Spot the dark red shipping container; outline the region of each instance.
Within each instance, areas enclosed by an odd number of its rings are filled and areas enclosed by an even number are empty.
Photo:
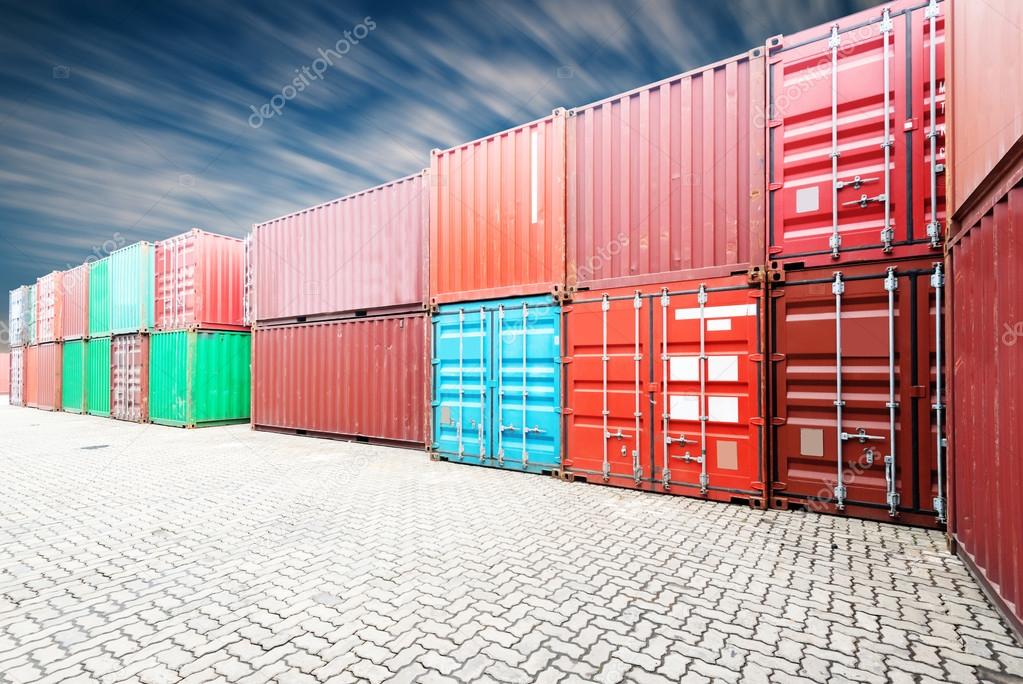
[[[245,248],[242,240],[193,228],[191,231],[157,242],[155,246],[155,326],[162,330],[193,329],[245,329],[243,303]]]
[[[339,321],[256,328],[253,333],[252,388],[252,423],[255,428],[321,436],[348,438],[406,446],[424,447],[428,436],[429,323],[425,313],[383,317],[370,317]]]
[[[62,343],[56,342],[37,345],[35,357],[37,382],[36,389],[37,393],[36,406],[42,410],[57,411],[61,410],[62,388]]]
[[[750,286],[745,275],[594,292],[563,307],[564,383],[564,472],[571,479],[727,501],[739,500],[761,508],[766,505],[763,403],[763,286]]]
[[[568,287],[592,289],[734,274],[765,263],[765,122],[763,114],[765,67],[762,47],[745,54],[569,111],[567,126],[567,241]]]
[[[565,111],[560,109],[545,118],[443,151],[432,151],[430,217],[430,295],[433,302],[443,303],[562,292],[565,285],[565,161]]]
[[[140,423],[147,422],[149,417],[148,405],[149,401],[149,334],[112,335],[110,349],[110,416],[116,419]]]
[[[74,340],[85,338],[88,334],[89,320],[88,312],[89,298],[89,264],[82,264],[63,273],[61,279],[62,294],[61,313],[62,320],[61,329],[62,339]]]
[[[772,505],[777,508],[799,507],[814,511],[934,527],[945,522],[943,485],[939,485],[944,458],[937,434],[943,434],[941,413],[936,408],[942,360],[938,346],[938,302],[943,299],[944,281],[938,261],[921,259],[845,265],[839,270],[823,268],[786,272],[784,283],[772,282],[770,291],[772,384],[771,428],[772,478]]]
[[[249,268],[252,272],[250,299],[251,316],[253,321],[281,323],[354,316],[367,310],[397,312],[422,311],[427,300],[428,276],[427,253],[429,242],[429,203],[428,174],[424,172],[253,226]]]
[[[945,232],[944,57],[945,3],[900,0],[851,15],[831,25],[815,27],[790,36],[779,36],[768,40],[768,258],[812,266],[913,256],[939,256]]]

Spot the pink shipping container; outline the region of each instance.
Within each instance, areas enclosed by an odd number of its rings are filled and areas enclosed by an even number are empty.
[[[62,310],[63,300],[63,272],[55,271],[38,279],[36,290],[36,319],[37,333],[36,342],[39,344],[58,341],[63,337],[61,331],[63,316]]]
[[[764,49],[760,49],[570,111],[567,126],[568,172],[567,191],[567,285],[581,289],[648,284],[681,278],[700,278],[738,274],[765,263],[765,122],[763,114],[765,71]]]
[[[427,173],[423,172],[257,225],[253,228],[251,265],[255,298],[250,302],[254,321],[284,323],[343,317],[367,311],[386,312],[422,311],[427,298],[428,202]]]
[[[429,323],[424,313],[258,328],[253,333],[252,378],[252,423],[255,428],[321,436],[330,436],[407,446],[424,447],[428,434]]]
[[[549,117],[443,151],[432,151],[430,219],[430,296],[434,304],[548,293],[560,294],[565,284],[565,110],[558,109]]]
[[[159,329],[245,329],[243,305],[244,270],[245,254],[243,240],[194,229],[155,244],[155,326]]]
[[[9,369],[9,381],[10,389],[9,404],[16,406],[24,406],[25,402],[25,352],[25,348],[21,347],[13,347],[10,352]]]
[[[0,395],[9,395],[11,391],[11,353],[4,352],[0,354]]]
[[[62,286],[63,300],[61,305],[62,315],[62,322],[61,327],[62,339],[80,339],[88,336],[89,319],[88,315],[89,293],[89,264],[84,264],[64,272],[62,276]]]
[[[149,381],[149,335],[145,334],[114,335],[111,340],[110,361],[110,416],[116,419],[142,423],[148,421]]]
[[[36,346],[37,408],[44,410],[57,411],[61,410],[62,384],[62,344],[57,341]]]

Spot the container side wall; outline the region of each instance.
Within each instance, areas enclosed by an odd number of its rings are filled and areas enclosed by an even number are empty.
[[[195,333],[195,355],[193,375],[190,381],[195,424],[248,421],[250,414],[251,389],[250,378],[251,342],[250,333],[211,332],[202,331]]]
[[[75,413],[84,413],[86,404],[86,344],[82,339],[64,342],[62,355],[61,406],[64,411]]]
[[[86,410],[90,415],[109,417],[111,396],[110,388],[111,370],[111,339],[107,337],[97,337],[86,341]]]
[[[94,337],[110,334],[110,315],[111,311],[110,288],[110,269],[111,257],[106,257],[89,264],[89,304],[88,308],[89,326],[89,335]]]
[[[40,409],[58,412],[61,408],[62,352],[62,344],[57,342],[37,345],[37,387],[37,405]]]
[[[9,298],[9,318],[8,327],[10,338],[10,346],[15,347],[24,346],[29,343],[25,322],[28,290],[27,286],[22,286],[10,291]]]
[[[62,276],[63,300],[61,308],[62,312],[62,338],[66,340],[80,339],[89,335],[89,317],[88,313],[89,297],[89,277],[90,267],[87,263],[64,272]]]
[[[39,358],[39,351],[37,345],[31,345],[23,348],[24,352],[23,383],[24,381],[24,405],[28,407],[39,408],[39,380],[38,376]]]
[[[189,383],[191,352],[193,334],[183,331],[153,333],[150,337],[149,386],[149,403],[150,421],[157,423],[179,426],[189,425],[192,419],[191,402]]]

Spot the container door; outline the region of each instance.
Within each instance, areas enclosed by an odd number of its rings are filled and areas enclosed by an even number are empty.
[[[89,324],[88,328],[90,337],[108,334],[110,330],[110,258],[106,257],[91,264],[89,278],[89,303],[88,310]]]
[[[666,288],[654,301],[654,346],[650,354],[655,359],[656,413],[657,478],[662,489],[682,494],[700,494],[727,501],[735,497],[758,498],[764,495],[761,453],[760,336],[761,291],[753,288],[721,289],[702,284],[696,288],[673,293]]]
[[[189,380],[193,367],[194,333],[175,331],[176,332],[154,333],[150,338],[149,389],[149,401],[150,419],[155,423],[179,426],[185,426],[191,424],[193,414]]]
[[[86,344],[87,354],[86,371],[87,375],[86,390],[86,403],[88,414],[106,417],[110,415],[110,408],[111,394],[110,390],[111,372],[111,338],[107,337],[91,338]]]
[[[448,305],[441,308],[434,318],[433,401],[434,448],[453,460],[484,463],[495,454],[489,442],[491,436],[487,429],[489,405],[487,398],[490,373],[490,314],[483,305]]]
[[[164,328],[183,328],[196,322],[195,298],[196,288],[196,272],[198,241],[197,233],[193,231],[157,243],[155,247],[156,259],[155,294],[156,322],[158,326]]]
[[[24,344],[22,322],[25,290],[22,286],[18,288],[10,291],[9,300],[9,340],[11,345],[20,345]]]
[[[249,333],[215,332],[196,332],[194,336],[195,344],[192,376],[190,380],[194,423],[208,424],[245,421],[249,418],[251,394],[250,371],[251,341]]]
[[[84,411],[86,366],[85,343],[81,341],[69,341],[64,344],[62,367],[62,407],[66,412],[80,413]]]
[[[9,400],[11,405],[20,406],[24,406],[24,350],[20,347],[15,347],[10,350],[11,355],[10,362],[10,395]]]

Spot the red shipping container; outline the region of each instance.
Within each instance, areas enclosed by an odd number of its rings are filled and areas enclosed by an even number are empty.
[[[940,256],[944,231],[944,58],[944,3],[928,5],[917,0],[901,0],[845,17],[831,26],[821,26],[768,40],[768,232],[769,258],[808,266],[870,261],[907,256]]]
[[[252,385],[252,424],[257,429],[277,430],[321,436],[333,436],[400,445],[423,447],[428,437],[429,321],[423,313],[389,317],[371,317],[324,323],[312,323],[256,328],[253,333]]]
[[[567,195],[567,284],[584,290],[734,274],[765,263],[765,121],[763,115],[765,67],[762,47],[751,52],[570,111],[567,126],[568,172]]]
[[[38,279],[36,290],[36,308],[37,344],[61,340],[62,335],[61,329],[63,317],[62,309],[63,301],[63,272],[55,271]]]
[[[110,367],[110,414],[114,419],[143,423],[148,421],[149,381],[149,334],[130,334],[128,335],[115,335],[111,338]]]
[[[24,357],[23,364],[23,406],[37,408],[39,404],[38,379],[38,345],[31,345],[22,348]]]
[[[0,395],[10,395],[11,391],[11,354],[7,352],[0,352]]]
[[[155,324],[158,329],[245,329],[243,307],[244,263],[244,244],[242,240],[193,228],[189,232],[155,243]]]
[[[62,344],[58,342],[41,344],[36,347],[37,399],[37,407],[43,410],[56,411],[61,410],[62,388]]]
[[[89,324],[88,312],[89,296],[89,264],[83,264],[64,272],[61,278],[62,284],[61,325],[62,339],[79,339],[87,337]]]
[[[778,508],[799,507],[821,512],[932,527],[943,523],[939,467],[944,459],[938,439],[940,415],[934,408],[938,391],[937,302],[942,295],[943,279],[933,280],[937,272],[934,260],[919,259],[867,264],[846,264],[841,271],[825,268],[787,272],[784,283],[771,283],[771,318],[772,404],[771,409],[772,505]]]
[[[430,295],[434,304],[549,293],[559,294],[565,286],[565,110],[558,109],[549,117],[442,151],[432,151],[430,219]]]
[[[12,347],[10,351],[9,372],[9,383],[10,389],[9,404],[15,406],[25,406],[25,348],[21,347]]]
[[[766,505],[763,404],[764,371],[762,366],[763,286],[750,287],[745,275],[603,291],[563,306],[563,343],[565,352],[564,471],[571,479],[727,501],[739,500],[761,508]]]

